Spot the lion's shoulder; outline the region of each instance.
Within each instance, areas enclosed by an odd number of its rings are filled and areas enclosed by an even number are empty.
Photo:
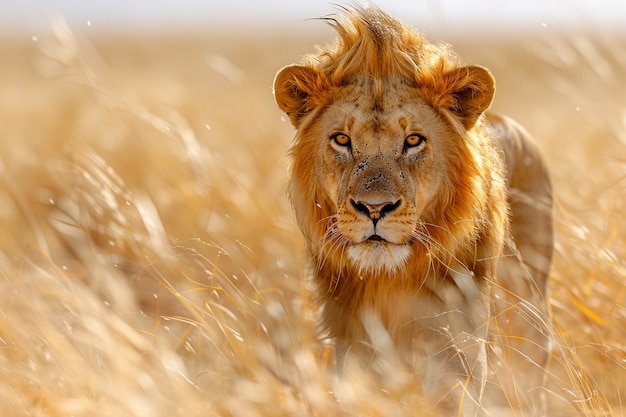
[[[510,117],[491,112],[485,114],[489,130],[493,139],[494,145],[499,152],[505,167],[507,183],[508,187],[532,194],[551,194],[550,178],[548,174],[547,165],[540,149],[527,130]]]

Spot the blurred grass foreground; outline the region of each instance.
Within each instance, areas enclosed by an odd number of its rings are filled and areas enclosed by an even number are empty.
[[[422,415],[417,385],[395,377],[401,370],[388,369],[387,387],[366,369],[355,370],[339,381],[334,377],[332,347],[318,338],[300,238],[285,196],[288,148],[294,131],[274,104],[271,89],[274,72],[330,38],[330,32],[241,34],[211,33],[90,37],[74,33],[62,22],[54,22],[51,33],[43,37],[3,36],[0,40],[0,408],[2,416],[404,416]],[[550,286],[555,337],[545,390],[549,416],[601,416],[625,414],[626,356],[626,36],[589,30],[582,32],[547,31],[503,36],[470,35],[446,38],[465,61],[484,65],[493,71],[499,87],[493,108],[522,122],[538,140],[551,165],[556,193],[557,242]],[[513,408],[490,415],[540,415],[538,411]]]

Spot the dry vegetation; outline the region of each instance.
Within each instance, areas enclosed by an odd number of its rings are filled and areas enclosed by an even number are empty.
[[[54,33],[34,41],[29,36],[3,37],[0,47],[0,408],[3,416],[141,416],[420,415],[420,395],[414,384],[389,368],[383,376],[356,369],[339,382],[331,375],[332,350],[315,336],[314,308],[308,296],[301,241],[285,197],[287,152],[293,132],[272,101],[271,85],[274,72],[325,40],[330,31],[315,36],[241,35],[227,39],[213,34],[89,38],[75,35],[58,23]],[[525,36],[447,38],[465,60],[492,68],[499,85],[494,109],[517,118],[538,138],[552,166],[557,196],[557,253],[552,274],[550,303],[555,317],[555,346],[546,387],[551,415],[623,415],[626,380],[626,114],[626,38],[616,34],[557,32],[548,29]],[[531,412],[510,411],[510,415],[535,415]]]

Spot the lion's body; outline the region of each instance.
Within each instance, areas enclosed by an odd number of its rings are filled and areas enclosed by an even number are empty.
[[[487,376],[487,341],[494,302],[494,288],[511,300],[505,289],[525,288],[533,281],[516,256],[508,260],[507,272],[525,283],[500,285],[495,276],[503,251],[508,251],[509,228],[522,255],[535,249],[547,259],[532,265],[540,271],[532,289],[543,295],[551,251],[551,234],[535,245],[531,229],[540,209],[521,201],[509,202],[510,186],[520,186],[520,192],[540,195],[549,208],[550,185],[538,152],[516,125],[506,119],[482,115],[491,103],[495,88],[490,72],[480,67],[463,67],[446,48],[430,45],[419,34],[375,8],[349,10],[344,21],[333,21],[340,36],[339,42],[316,55],[304,66],[285,67],[274,82],[277,101],[298,130],[292,153],[291,199],[313,263],[325,329],[337,340],[338,357],[354,356],[363,360],[379,354],[392,354],[409,367],[423,381],[425,393],[441,411],[457,410],[460,400],[467,416],[478,413]],[[538,225],[551,228],[549,212],[545,210]],[[520,176],[541,166],[542,171],[530,176],[532,185]],[[515,297],[501,308],[516,303]]]

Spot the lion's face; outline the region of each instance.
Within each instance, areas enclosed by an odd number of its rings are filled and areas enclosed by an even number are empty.
[[[340,98],[321,112],[305,130],[317,138],[316,148],[309,157],[316,159],[316,177],[333,208],[332,221],[327,223],[326,239],[330,245],[340,245],[348,259],[358,270],[376,272],[381,269],[391,272],[404,265],[411,252],[411,246],[426,239],[419,225],[421,220],[428,217],[425,212],[432,205],[442,183],[446,182],[448,167],[446,155],[449,139],[454,136],[449,127],[434,110],[421,99],[416,90],[401,84],[386,86],[386,94],[376,100],[371,94],[372,86],[367,83],[359,83],[336,92]]]
[[[292,152],[293,160],[291,195],[300,227],[307,239],[310,250],[323,262],[356,270],[360,274],[394,273],[403,268],[416,252],[427,253],[435,245],[452,249],[442,243],[452,235],[457,238],[475,226],[473,222],[463,222],[461,218],[471,218],[480,187],[472,187],[478,176],[476,167],[479,162],[462,132],[473,126],[478,117],[491,101],[492,91],[485,94],[474,85],[493,87],[492,78],[486,70],[476,67],[462,68],[450,76],[450,81],[437,96],[425,94],[424,90],[401,79],[388,78],[382,82],[365,75],[342,85],[332,85],[312,68],[293,66],[280,71],[275,84],[276,97],[280,107],[287,112],[298,131]],[[434,103],[443,103],[439,108]]]

